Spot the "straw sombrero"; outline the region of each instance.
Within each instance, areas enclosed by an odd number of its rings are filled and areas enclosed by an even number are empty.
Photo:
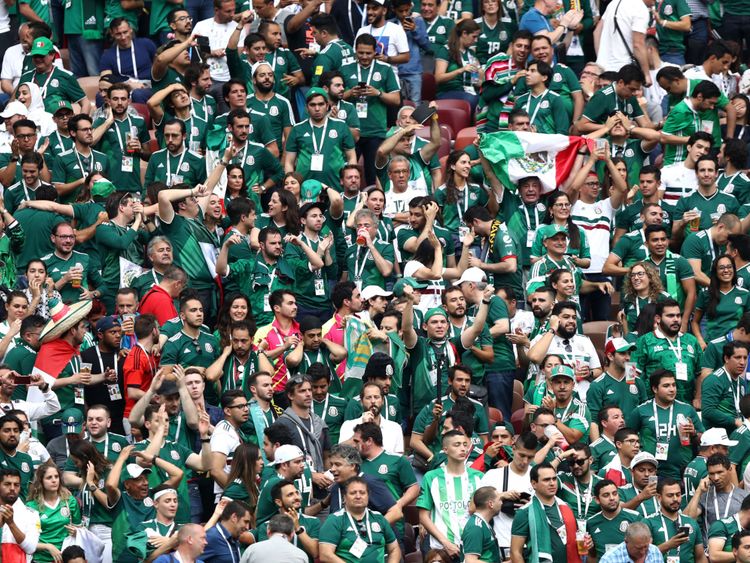
[[[41,344],[56,339],[83,319],[90,311],[92,307],[92,300],[80,301],[69,306],[64,304],[61,300],[54,298],[49,300],[50,319],[41,332],[40,338]]]

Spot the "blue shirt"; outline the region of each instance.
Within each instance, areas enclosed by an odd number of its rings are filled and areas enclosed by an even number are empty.
[[[239,563],[241,556],[240,546],[239,542],[232,537],[223,525],[218,523],[206,532],[207,545],[201,557],[205,563]]]
[[[395,500],[390,491],[382,480],[371,475],[360,472],[359,477],[361,477],[367,482],[369,491],[369,497],[368,508],[385,515],[391,507],[395,505]],[[340,489],[339,483],[334,483],[330,493],[331,499],[330,513],[332,514],[342,508]]]
[[[135,74],[133,68],[132,48],[135,47],[135,57],[139,80],[151,80],[151,67],[156,51],[156,47],[150,39],[134,37],[132,41],[131,49],[124,49],[119,49],[116,45],[104,51],[101,58],[100,65],[101,70],[111,70],[114,75],[120,75],[135,78]],[[117,55],[117,51],[119,51],[120,58],[118,66]]]
[[[519,24],[519,30],[527,30],[534,35],[541,31],[553,31],[553,29],[546,17],[536,8],[532,7],[522,17]]]
[[[408,31],[404,29],[407,39],[409,48],[410,58],[409,62],[398,65],[398,72],[399,76],[415,75],[421,75],[423,70],[421,58],[420,49],[429,50],[433,49],[427,34],[426,25],[422,17],[413,18],[416,29],[412,31]],[[401,22],[396,18],[389,20],[397,25],[401,25]]]
[[[632,558],[629,556],[625,541],[599,559],[599,563],[632,563]],[[644,563],[664,563],[664,556],[652,542],[649,547]]]

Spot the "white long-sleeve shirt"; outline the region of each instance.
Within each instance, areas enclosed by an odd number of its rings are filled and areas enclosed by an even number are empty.
[[[6,403],[0,402],[0,408],[4,411],[16,409],[25,412],[30,422],[43,419],[60,411],[61,407],[57,394],[52,390],[51,383],[48,389],[44,394],[37,387],[33,387],[42,395],[42,401],[14,400]]]
[[[8,525],[3,525],[2,532],[2,541],[3,561],[15,562],[21,560],[17,557],[14,557],[14,551],[20,556],[19,549],[26,554],[26,563],[31,563],[38,544],[41,527],[39,515],[36,511],[27,508],[19,497],[13,505],[13,518],[15,525],[26,535],[22,543],[17,543]]]

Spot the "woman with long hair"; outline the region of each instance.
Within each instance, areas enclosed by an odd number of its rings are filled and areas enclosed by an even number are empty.
[[[52,460],[48,460],[37,468],[27,494],[27,506],[39,513],[41,526],[37,550],[34,556],[34,561],[42,563],[60,562],[61,558],[61,551],[63,542],[68,535],[74,533],[74,526],[81,525],[81,512],[78,502],[68,489],[63,486],[61,472]]]
[[[204,214],[204,224],[207,229],[221,240],[224,234],[223,221],[222,221],[224,213],[222,207],[222,200],[218,195],[212,193],[209,197],[207,205]]]
[[[538,408],[543,405],[543,399],[546,397],[554,397],[549,381],[551,376],[552,370],[556,367],[565,363],[561,355],[553,354],[547,354],[539,365],[539,371],[535,379],[530,380],[528,388],[524,396],[524,412],[530,418]]]
[[[109,507],[104,485],[111,469],[112,465],[96,448],[92,442],[80,439],[69,444],[69,458],[76,468],[76,479],[80,481],[80,490],[81,512],[82,516],[87,519],[90,527],[97,529],[111,528],[114,518],[111,508]],[[109,544],[111,549],[111,540]]]
[[[29,300],[23,291],[14,290],[7,294],[5,305],[6,319],[0,325],[0,358],[3,358],[10,348],[14,338],[19,334],[21,323],[29,314],[30,309],[29,304]]]
[[[248,297],[240,293],[233,293],[226,297],[221,307],[217,316],[216,329],[214,335],[219,341],[222,349],[230,344],[230,339],[229,328],[232,322],[242,321],[246,320],[254,322],[252,312],[251,305]]]
[[[543,224],[554,224],[566,227],[568,234],[568,248],[566,253],[575,265],[581,268],[587,268],[591,262],[590,251],[584,230],[574,223],[571,216],[571,203],[567,194],[556,189],[547,196],[547,208]],[[538,229],[531,251],[531,260],[532,264],[540,259],[544,250],[540,230]]]
[[[510,38],[516,27],[508,18],[507,22],[503,18],[504,13],[502,0],[481,0],[480,4],[481,18],[476,20],[480,27],[480,35],[476,44],[476,55],[480,64],[485,65],[489,58],[500,52],[506,52],[510,44]]]
[[[234,452],[227,483],[229,483],[222,496],[237,501],[243,501],[251,507],[251,528],[255,528],[255,516],[259,494],[260,477],[264,464],[259,448],[253,443],[241,443]]]
[[[27,287],[21,290],[26,296],[29,302],[29,314],[34,314],[39,315],[45,318],[49,318],[49,309],[48,305],[49,299],[54,298],[61,299],[59,292],[55,289],[53,279],[47,275],[47,268],[45,263],[39,259],[31,259],[27,265],[26,271]]]
[[[623,327],[623,331],[625,335],[636,330],[637,321],[643,307],[650,303],[656,303],[670,297],[664,290],[658,271],[650,264],[643,262],[637,262],[630,267],[624,281],[622,309],[618,314],[618,319]]]
[[[254,249],[259,247],[258,239],[258,235],[261,229],[268,226],[275,226],[281,233],[283,238],[288,234],[299,235],[300,230],[299,207],[294,195],[290,192],[283,189],[273,191],[268,202],[268,211],[258,216],[254,227],[251,234],[251,245]]]
[[[750,98],[745,94],[739,93],[731,97],[731,102],[734,107],[736,116],[736,124],[733,138],[743,140],[746,144],[750,144]],[[722,137],[726,139],[726,124],[722,124]],[[750,167],[750,157],[748,161],[745,167]],[[750,73],[746,72],[749,77]]]
[[[750,311],[750,291],[737,285],[737,278],[736,267],[731,257],[723,253],[714,260],[710,274],[710,283],[708,288],[701,292],[698,296],[691,325],[692,331],[704,350],[708,341],[723,336],[734,329],[743,314]],[[705,327],[701,331],[701,321],[705,318]]]
[[[472,52],[472,48],[476,43],[481,31],[480,27],[473,19],[465,19],[458,22],[451,31],[446,46],[436,45],[435,50],[435,79],[437,86],[437,99],[460,99],[469,102],[473,114],[478,101],[481,69],[479,62]]]

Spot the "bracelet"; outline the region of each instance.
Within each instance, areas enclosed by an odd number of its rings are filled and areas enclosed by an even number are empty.
[[[209,438],[201,438],[200,441],[202,443],[210,443],[211,439]]]
[[[222,159],[221,158],[219,162],[222,166],[227,167],[230,163],[231,162],[227,162]]]
[[[482,299],[482,303],[488,305],[492,302],[489,300]]]

